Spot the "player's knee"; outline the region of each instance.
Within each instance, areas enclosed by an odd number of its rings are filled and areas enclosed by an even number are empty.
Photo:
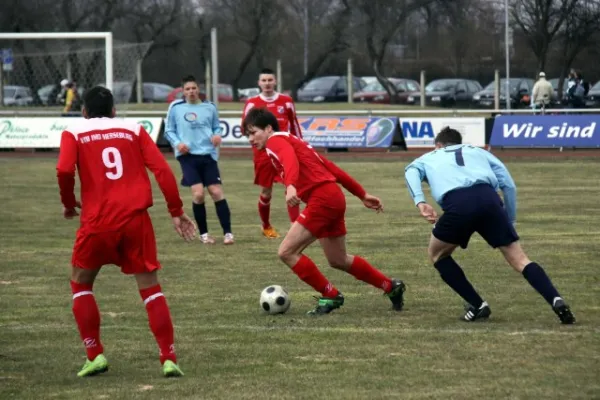
[[[441,249],[429,247],[428,250],[428,256],[432,264],[436,264],[442,258],[450,256],[452,253],[451,251],[449,252],[444,249]]]
[[[203,191],[199,191],[197,192],[193,192],[192,195],[192,199],[193,203],[198,204],[203,204],[205,200],[205,196]]]
[[[290,247],[284,246],[280,246],[278,250],[278,256],[282,262],[288,264],[291,258],[295,257],[295,252]]]
[[[214,202],[215,201],[219,201],[223,199],[224,198],[224,194],[222,189],[220,185],[212,185],[208,187],[208,188],[210,195]]]
[[[271,198],[272,194],[272,188],[261,187],[261,196],[265,198]]]

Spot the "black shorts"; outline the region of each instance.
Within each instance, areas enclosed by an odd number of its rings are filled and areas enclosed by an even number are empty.
[[[437,222],[433,230],[433,235],[438,239],[444,242],[458,245],[465,250],[471,237],[474,232],[479,233],[488,244],[494,248],[506,246],[520,239],[510,220],[500,197],[493,187],[487,184],[479,184],[471,187],[453,190],[445,195],[441,205],[444,212]]]
[[[183,175],[181,182],[181,185],[186,186],[190,186],[198,184],[202,184],[206,187],[216,184],[221,184],[221,180],[217,162],[213,159],[211,155],[204,155],[186,154],[178,157],[177,159],[180,163]]]

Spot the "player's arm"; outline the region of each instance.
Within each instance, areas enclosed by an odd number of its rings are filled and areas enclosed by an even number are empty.
[[[169,212],[172,217],[180,217],[184,213],[182,200],[181,200],[176,180],[171,169],[162,154],[154,143],[145,129],[141,126],[139,137],[142,156],[146,167],[152,171],[166,201]]]
[[[211,130],[212,128],[212,135],[211,140],[212,144],[216,147],[220,146],[222,139],[221,132],[222,134],[222,129],[220,125],[220,123],[218,111],[216,105],[213,104],[213,108],[214,108],[213,112],[212,123]]]
[[[410,164],[405,168],[405,181],[410,195],[413,200],[415,205],[417,205],[420,203],[426,203],[425,195],[424,195],[422,187],[422,183],[426,178],[426,173],[423,162],[419,159],[416,159]]]
[[[296,187],[299,177],[299,162],[292,145],[283,138],[276,137],[272,137],[268,140],[266,149],[269,154],[275,157],[282,166],[284,171],[284,184],[286,187],[291,186]]]
[[[352,194],[362,200],[364,199],[367,193],[360,183],[338,166],[333,162],[324,157],[319,156],[322,161],[327,169],[335,176],[338,183],[339,183],[347,190]]]
[[[290,100],[291,101],[287,103],[287,113],[290,129],[290,133],[294,135],[299,138],[302,138],[302,135],[301,128],[298,121],[294,103]]]
[[[496,157],[488,151],[482,149],[481,151],[485,153],[488,161],[498,181],[500,189],[502,190],[506,210],[510,219],[513,224],[516,220],[517,199],[516,194],[516,186],[510,173],[504,164]]]
[[[165,138],[167,139],[173,148],[177,148],[177,146],[181,143],[181,139],[177,132],[176,113],[174,107],[171,105],[168,110],[167,115],[164,133]]]
[[[56,169],[61,201],[65,209],[73,210],[78,204],[74,193],[75,183],[75,176],[78,154],[77,141],[73,134],[67,131],[63,131],[62,133],[60,145],[60,151]]]

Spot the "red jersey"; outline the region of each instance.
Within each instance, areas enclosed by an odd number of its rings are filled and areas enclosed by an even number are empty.
[[[288,132],[297,137],[302,138],[301,129],[297,119],[294,103],[291,97],[280,93],[276,93],[271,97],[267,97],[261,94],[250,98],[246,101],[243,112],[242,120],[246,117],[247,113],[254,107],[261,108],[266,108],[276,116],[279,126],[279,131]],[[259,150],[253,147],[255,155]]]
[[[306,142],[286,132],[276,132],[266,141],[266,152],[270,157],[273,165],[281,176],[285,186],[292,185],[296,188],[298,197],[306,203],[313,189],[327,182],[338,182],[351,193],[362,200],[366,194],[363,187],[349,175],[335,164],[326,158],[320,155]]]
[[[74,192],[76,167],[79,175],[81,194],[81,226],[90,232],[118,231],[134,214],[153,206],[151,186],[146,167],[152,171],[166,199],[170,215],[175,217],[183,214],[183,204],[180,198],[176,180],[164,157],[143,127],[137,124],[110,118],[94,118],[85,120],[62,133],[57,170],[57,174],[62,204],[67,208],[75,208],[76,198]]]

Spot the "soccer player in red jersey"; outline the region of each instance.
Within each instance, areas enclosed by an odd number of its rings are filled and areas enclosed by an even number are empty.
[[[275,92],[276,82],[275,73],[270,69],[263,69],[259,75],[258,84],[261,90],[259,95],[249,98],[244,107],[242,120],[252,108],[266,108],[275,115],[281,130],[301,138],[302,134],[297,118],[292,97]],[[263,235],[268,238],[276,238],[280,236],[270,223],[270,206],[273,183],[281,181],[272,166],[269,157],[264,150],[253,147],[255,177],[254,184],[260,186],[261,190],[258,203],[258,209],[262,224]],[[293,223],[299,215],[299,206],[288,206],[289,219]]]
[[[149,324],[160,349],[160,358],[164,376],[179,376],[183,374],[177,363],[174,347],[174,331],[169,309],[157,277],[157,272],[160,268],[152,223],[147,210],[153,204],[151,186],[146,167],[152,171],[164,195],[176,232],[186,240],[194,239],[196,228],[191,219],[184,213],[175,178],[168,164],[144,128],[137,124],[116,120],[112,93],[104,87],[94,87],[85,94],[83,112],[85,120],[62,133],[57,173],[64,218],[71,219],[78,215],[77,208],[81,208],[80,227],[77,232],[72,257],[71,285],[73,296],[73,313],[88,357],[78,376],[90,376],[109,370],[100,339],[100,313],[92,291],[95,278],[103,265],[114,264],[120,267],[123,273],[134,275],[149,318]],[[76,167],[79,175],[81,190],[81,204],[77,201],[74,192]]]
[[[322,294],[317,305],[309,314],[316,315],[327,314],[343,305],[345,297],[327,279],[319,270],[314,262],[302,253],[315,240],[319,240],[330,266],[346,272],[363,281],[383,290],[391,300],[394,309],[400,311],[403,305],[404,282],[389,278],[360,256],[347,254],[345,239],[346,232],[345,221],[346,202],[344,194],[337,184],[338,182],[351,193],[360,199],[366,207],[379,212],[384,211],[380,199],[367,193],[359,183],[335,164],[319,154],[308,144],[295,136],[285,132],[279,132],[278,120],[267,108],[254,108],[248,112],[244,121],[244,134],[248,137],[251,144],[261,150],[265,149],[271,160],[272,166],[279,173],[286,188],[286,201],[289,206],[298,206],[303,201],[306,206],[294,223],[280,245],[278,252],[279,257],[302,280]]]

